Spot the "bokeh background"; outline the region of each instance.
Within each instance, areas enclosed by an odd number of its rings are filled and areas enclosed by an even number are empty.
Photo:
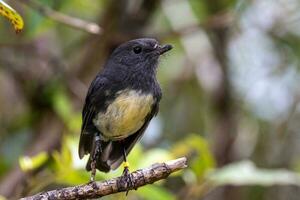
[[[45,190],[84,183],[89,180],[89,173],[84,171],[85,160],[79,160],[77,151],[81,122],[81,111],[89,83],[101,68],[110,52],[119,44],[132,38],[145,37],[154,37],[162,43],[171,43],[176,47],[161,59],[158,76],[163,92],[159,115],[152,121],[143,139],[130,155],[131,170],[142,168],[156,162],[188,156],[189,168],[167,179],[131,192],[126,199],[139,200],[199,199],[211,200],[298,200],[300,196],[300,54],[300,0],[136,0],[9,0],[5,1],[20,12],[26,24],[22,33],[16,35],[11,25],[4,17],[0,18],[0,199],[15,199]],[[114,177],[122,174],[120,169],[109,174],[97,173],[98,180]],[[125,199],[125,194],[117,194],[102,199]],[[80,27],[74,27],[74,20]],[[88,30],[81,28],[88,26]]]

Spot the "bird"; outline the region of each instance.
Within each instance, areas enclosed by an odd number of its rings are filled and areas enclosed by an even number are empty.
[[[89,158],[86,166],[86,170],[91,172],[90,182],[95,181],[96,170],[107,172],[117,169],[123,162],[124,168],[122,176],[128,176],[129,172],[129,164],[127,160],[127,156],[135,145],[143,135],[151,120],[158,113],[159,105],[162,95],[161,89],[156,76],[160,56],[173,48],[171,44],[161,45],[156,39],[150,38],[141,38],[128,41],[115,48],[105,63],[103,69],[99,72],[91,83],[86,96],[82,114],[82,124],[78,151],[80,159],[89,154]]]

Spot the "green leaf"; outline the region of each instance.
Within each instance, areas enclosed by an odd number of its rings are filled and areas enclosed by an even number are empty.
[[[79,131],[81,128],[82,121],[82,117],[80,112],[75,112],[71,114],[71,117],[70,115],[66,123],[66,124],[69,130],[72,132],[78,133],[78,129]],[[79,138],[78,139],[79,141]]]
[[[263,169],[257,168],[253,162],[245,160],[247,161],[243,161],[230,164],[222,168],[215,171],[207,176],[208,180],[212,181],[212,183],[219,185],[228,185],[226,184],[235,185],[259,185],[263,186],[282,185],[300,185],[300,176],[296,173],[288,170],[282,169]]]
[[[65,90],[61,89],[60,89],[56,91],[53,96],[53,105],[54,109],[59,116],[66,122],[68,121],[70,116],[71,116],[72,111],[71,104],[70,100],[66,94]]]
[[[175,157],[186,156],[190,157],[189,160],[189,168],[193,170],[195,174],[199,177],[203,177],[204,174],[215,167],[215,161],[213,156],[210,150],[209,146],[207,142],[204,138],[199,135],[193,134],[191,134],[183,140],[175,144],[172,151],[175,156]]]
[[[77,142],[71,137],[64,137],[63,139],[61,151],[59,152],[57,151],[53,152],[54,165],[55,181],[57,183],[61,184],[74,185],[83,183],[88,182],[90,177],[90,173],[85,171],[84,167],[87,160],[83,161],[79,159],[77,152]],[[104,178],[102,177],[103,173],[97,173],[97,178],[95,179],[100,180]],[[79,163],[76,162],[81,162]]]
[[[60,152],[58,151],[54,151],[52,154],[53,160],[54,158],[54,163],[55,171],[59,172],[62,171],[67,171],[71,169],[72,167],[72,156],[71,151],[67,144],[67,140],[66,137],[64,137],[62,143],[62,147]]]

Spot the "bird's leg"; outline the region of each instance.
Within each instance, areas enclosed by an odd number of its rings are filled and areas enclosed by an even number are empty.
[[[129,175],[130,172],[129,167],[129,162],[128,162],[126,157],[127,157],[125,148],[123,146],[123,161],[124,159],[123,166],[124,168],[123,173],[124,177],[125,176]]]
[[[129,165],[129,161],[128,163],[126,156],[127,158],[125,146],[122,143],[123,148],[122,146],[123,150],[123,160],[124,160],[123,164],[124,168],[122,176],[124,177],[127,184],[128,186],[129,184],[129,187],[133,186],[133,183],[132,178],[130,174]],[[126,197],[128,194],[129,190],[126,191]]]
[[[96,162],[101,151],[102,151],[100,141],[100,136],[98,133],[95,137],[93,153],[91,157],[91,173],[90,182],[94,182],[95,181],[96,169]]]
[[[92,160],[91,163],[91,173],[90,182],[94,182],[95,181],[96,169],[96,160]]]

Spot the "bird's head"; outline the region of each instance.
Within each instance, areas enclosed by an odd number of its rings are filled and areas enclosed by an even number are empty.
[[[161,55],[168,51],[172,49],[172,46],[168,44],[166,45],[159,45],[156,39],[148,38],[142,38],[138,39],[132,40],[122,44],[115,49],[111,55],[109,59],[111,61],[115,64],[125,67],[129,70],[137,70],[151,68],[156,68],[158,59]]]

